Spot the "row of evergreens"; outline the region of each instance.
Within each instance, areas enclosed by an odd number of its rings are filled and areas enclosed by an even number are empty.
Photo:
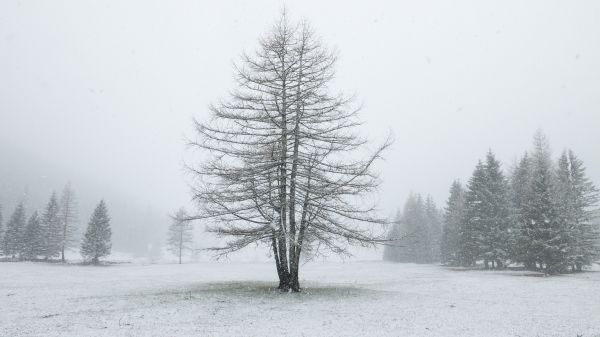
[[[427,196],[425,199],[419,194],[411,193],[404,205],[402,212],[398,212],[392,228],[388,236],[394,240],[384,251],[384,259],[397,262],[434,263],[440,261],[440,245],[442,230],[443,213],[435,204],[431,196]]]
[[[600,231],[597,221],[598,191],[586,174],[583,162],[570,150],[563,151],[558,160],[553,162],[547,138],[539,131],[534,138],[534,147],[532,151],[524,154],[506,176],[492,151],[488,152],[484,161],[479,161],[465,188],[456,180],[452,185],[443,216],[443,226],[439,243],[439,254],[426,258],[413,252],[436,252],[435,234],[438,230],[433,212],[425,209],[436,209],[432,201],[426,202],[431,206],[425,206],[418,195],[409,197],[401,217],[390,233],[394,243],[385,249],[384,258],[388,260],[407,262],[441,262],[447,265],[469,267],[481,263],[487,268],[502,268],[511,263],[523,265],[526,269],[543,271],[548,274],[580,271],[600,258]]]
[[[12,261],[19,260],[37,260],[52,261],[58,258],[65,263],[65,251],[76,247],[78,242],[77,237],[77,206],[73,190],[68,184],[64,189],[60,199],[53,193],[41,214],[34,210],[28,218],[23,201],[17,205],[5,225],[2,220],[2,213],[0,208],[0,254]],[[92,215],[80,245],[80,252],[86,262],[98,263],[100,258],[109,254],[111,249],[111,236],[110,221],[104,200],[99,202]]]

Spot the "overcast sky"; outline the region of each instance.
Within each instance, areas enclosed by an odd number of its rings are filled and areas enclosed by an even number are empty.
[[[325,43],[341,52],[335,88],[357,94],[363,105],[364,134],[377,142],[390,130],[397,141],[379,166],[383,183],[380,198],[384,214],[393,214],[411,190],[431,194],[440,203],[445,201],[451,181],[456,178],[466,181],[478,159],[491,147],[507,166],[530,146],[533,133],[540,127],[547,133],[556,156],[565,147],[573,148],[586,163],[590,176],[600,185],[600,1],[365,1],[289,1],[284,4],[293,18],[307,18]],[[232,87],[233,63],[243,51],[253,52],[258,37],[277,19],[284,3],[277,1],[25,1],[4,0],[0,2],[0,141],[5,149],[22,152],[63,169],[65,180],[75,175],[99,182],[117,192],[168,213],[190,200],[182,162],[194,162],[194,154],[186,151],[184,138],[191,135],[191,118],[207,119],[207,105],[225,96]]]

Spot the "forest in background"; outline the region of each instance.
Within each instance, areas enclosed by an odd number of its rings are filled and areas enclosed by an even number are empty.
[[[484,159],[479,161],[465,187],[457,180],[452,183],[448,200],[443,211],[438,208],[430,197],[425,200],[418,194],[410,194],[388,235],[389,242],[384,251],[384,260],[400,262],[433,263],[439,262],[452,266],[472,267],[479,264],[492,269],[504,268],[511,264],[521,265],[530,270],[537,270],[550,274],[579,271],[597,261],[600,256],[600,233],[598,221],[598,190],[586,174],[583,161],[571,150],[564,150],[557,160],[553,160],[548,139],[539,130],[534,137],[533,149],[526,153],[505,173],[491,149]]]

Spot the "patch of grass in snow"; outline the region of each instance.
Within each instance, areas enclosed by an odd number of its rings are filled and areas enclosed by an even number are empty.
[[[274,282],[245,281],[237,281],[233,282],[220,282],[203,284],[197,287],[191,287],[187,289],[179,289],[176,293],[181,294],[184,299],[190,299],[198,297],[222,297],[230,299],[269,298],[296,298],[304,300],[311,299],[316,299],[350,297],[355,297],[365,295],[376,291],[367,289],[354,287],[346,285],[335,285],[329,284],[325,285],[315,284],[307,284],[300,293],[288,293],[280,291]]]

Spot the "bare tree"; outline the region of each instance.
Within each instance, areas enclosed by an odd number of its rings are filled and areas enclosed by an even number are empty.
[[[60,203],[60,210],[59,215],[62,227],[61,234],[61,261],[65,263],[65,249],[73,247],[75,243],[74,236],[77,229],[76,227],[77,217],[77,204],[74,191],[73,190],[70,183],[67,183],[62,192]]]
[[[379,181],[372,169],[373,164],[390,142],[386,142],[370,153],[365,152],[366,141],[353,132],[360,124],[357,118],[358,108],[353,107],[352,100],[341,94],[332,95],[329,88],[337,56],[325,48],[305,22],[295,26],[289,23],[284,12],[281,19],[260,42],[260,48],[254,56],[243,55],[241,63],[236,66],[237,89],[233,91],[229,100],[211,106],[213,118],[209,123],[196,122],[197,138],[190,145],[210,152],[210,159],[191,169],[197,179],[194,186],[194,197],[200,206],[199,218],[215,220],[206,230],[229,239],[224,246],[212,248],[219,254],[228,254],[254,243],[271,246],[282,290],[300,291],[298,278],[301,253],[318,254],[325,249],[341,254],[348,254],[348,244],[371,245],[384,241],[372,225],[385,224],[385,220],[377,217],[373,204],[367,197],[377,188]],[[353,159],[362,152],[364,160]]]
[[[178,256],[179,265],[181,264],[183,251],[193,249],[193,229],[188,219],[189,217],[184,209],[181,207],[173,217],[173,221],[169,228],[168,239],[167,243],[170,251]]]

